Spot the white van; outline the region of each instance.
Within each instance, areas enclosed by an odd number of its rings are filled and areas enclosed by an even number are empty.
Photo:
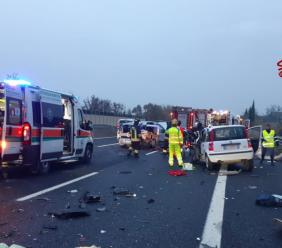
[[[211,170],[217,164],[226,164],[243,163],[245,170],[250,171],[253,169],[253,163],[254,153],[250,139],[248,137],[248,131],[244,126],[240,125],[232,125],[228,126],[217,126],[205,129],[202,134],[201,153],[201,161],[205,162],[207,168]]]
[[[85,162],[91,162],[93,151],[93,140],[91,123],[85,120],[82,109],[74,96],[44,89],[32,86],[29,82],[22,80],[5,80],[0,86],[0,140],[1,138],[0,149],[1,167],[7,167],[11,165],[21,165],[28,166],[33,173],[46,172],[49,170],[49,163],[52,161],[57,161],[79,159]]]

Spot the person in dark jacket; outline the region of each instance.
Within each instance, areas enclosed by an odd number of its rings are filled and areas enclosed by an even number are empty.
[[[139,125],[140,120],[136,119],[134,122],[133,126],[131,127],[130,132],[131,144],[129,148],[128,155],[129,156],[133,153],[135,157],[139,157],[139,151],[141,147],[141,129]]]

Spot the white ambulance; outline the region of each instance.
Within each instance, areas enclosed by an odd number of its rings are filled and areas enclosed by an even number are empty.
[[[33,86],[27,81],[10,79],[0,83],[0,151],[1,165],[2,169],[14,165],[19,165],[28,166],[33,173],[44,173],[48,172],[51,161],[75,160],[81,160],[86,163],[91,162],[93,151],[93,139],[91,122],[86,122],[82,109],[74,96],[60,93]]]

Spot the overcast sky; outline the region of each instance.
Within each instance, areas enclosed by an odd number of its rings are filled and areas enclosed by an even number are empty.
[[[0,77],[5,78],[7,74],[16,72],[43,87],[73,93],[82,99],[92,94],[123,103],[130,107],[150,102],[164,104],[232,110],[235,114],[240,113],[255,100],[260,112],[263,113],[269,104],[282,104],[282,78],[279,78],[276,64],[282,57],[282,0],[267,1],[263,0],[149,0],[23,0],[0,0],[0,30],[1,34],[0,49]]]

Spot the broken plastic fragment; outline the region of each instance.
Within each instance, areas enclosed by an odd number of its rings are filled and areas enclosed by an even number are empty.
[[[55,213],[49,213],[50,216],[53,216],[59,219],[65,220],[69,219],[73,219],[87,217],[91,216],[90,213],[89,213],[85,211],[77,211],[75,212],[71,212]]]
[[[113,192],[114,195],[116,195],[128,197],[135,197],[138,196],[134,193],[133,193],[126,189],[122,188],[116,188]]]
[[[78,193],[78,190],[74,189],[75,190],[70,190],[67,192],[73,194]]]
[[[101,234],[105,234],[107,232],[105,230],[101,230],[100,232]]]
[[[97,208],[96,211],[99,212],[105,212],[106,211],[106,207],[99,207],[101,208]]]
[[[146,202],[149,204],[155,203],[155,200],[154,199],[150,199]]]
[[[83,198],[83,200],[84,202],[89,204],[90,203],[97,203],[101,202],[101,196],[95,195],[90,194],[90,192],[86,192]]]

